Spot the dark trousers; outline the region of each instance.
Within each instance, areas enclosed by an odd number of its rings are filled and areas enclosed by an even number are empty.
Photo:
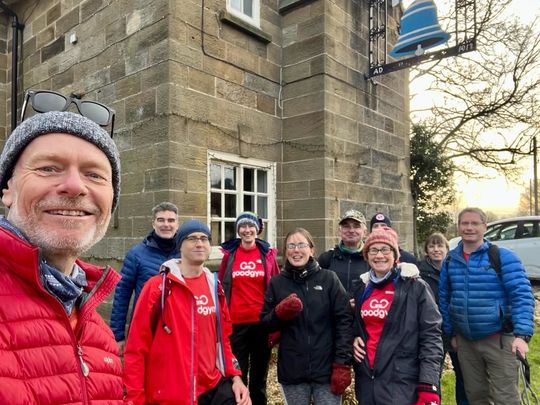
[[[255,323],[234,324],[231,339],[230,338],[232,350],[238,361],[242,372],[242,378],[244,382],[249,389],[251,399],[253,405],[267,405],[266,384],[271,350],[268,346],[268,333],[259,321]]]
[[[212,389],[202,394],[198,398],[198,405],[236,405],[236,402],[234,394],[232,390],[232,382],[230,378],[222,378],[218,384]]]

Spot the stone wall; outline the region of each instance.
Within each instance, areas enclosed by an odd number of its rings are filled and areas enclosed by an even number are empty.
[[[410,195],[409,170],[408,74],[405,70],[368,81],[365,76],[368,70],[368,1],[318,0],[300,5],[283,16],[284,113],[283,124],[283,139],[297,143],[292,147],[284,146],[281,192],[284,230],[297,225],[308,227],[316,237],[319,250],[332,246],[336,241],[336,230],[339,216],[349,208],[358,208],[369,218],[379,210],[390,215],[405,247],[412,247],[412,203]],[[395,18],[389,22],[396,28]]]
[[[105,238],[89,254],[90,260],[120,263],[129,247],[140,241],[150,228],[150,208],[164,199],[178,204],[182,218],[208,218],[207,151],[213,150],[277,162],[277,223],[278,245],[286,231],[302,225],[313,233],[320,251],[334,243],[338,217],[346,209],[355,206],[370,216],[379,209],[391,216],[406,248],[412,247],[412,211],[409,185],[407,72],[403,71],[366,81],[367,63],[368,0],[317,0],[261,1],[261,29],[251,29],[227,14],[224,0],[64,0],[41,2],[19,0],[11,6],[25,21],[19,98],[27,88],[53,89],[68,95],[73,92],[109,105],[116,110],[115,136],[122,158],[122,192],[120,204]],[[0,141],[9,130],[9,95],[10,23],[2,16],[0,30]]]

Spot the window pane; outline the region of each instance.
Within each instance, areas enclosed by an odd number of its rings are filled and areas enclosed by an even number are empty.
[[[236,232],[234,226],[234,222],[228,222],[226,223],[225,224],[225,241],[228,240],[232,239],[236,237]]]
[[[500,239],[498,234],[501,227],[501,225],[499,224],[488,229],[484,236],[487,240],[494,240],[492,241],[498,240]]]
[[[244,14],[245,14],[250,17],[253,17],[253,1],[251,0],[244,0],[244,5],[243,10]]]
[[[519,238],[529,238],[534,236],[534,226],[533,222],[524,222],[521,231],[521,235],[518,235]]]
[[[225,197],[225,211],[224,216],[227,217],[235,217],[237,216],[236,207],[236,195],[231,194],[227,194],[223,197]]]
[[[216,164],[212,163],[210,167],[210,178],[211,188],[221,188],[221,165]]]
[[[268,183],[267,177],[267,173],[266,171],[258,170],[257,173],[257,191],[261,193],[266,193],[268,192],[267,181]]]
[[[235,190],[236,188],[236,171],[234,167],[225,167],[224,170],[224,177],[225,189],[230,190]]]
[[[239,11],[242,11],[241,2],[241,0],[231,0],[230,3],[232,8],[233,8]]]
[[[255,197],[252,195],[244,195],[243,200],[243,210],[246,211],[255,211],[255,204],[254,206],[255,201]]]
[[[222,240],[221,237],[221,229],[220,222],[211,221],[211,225],[212,243],[212,245],[216,246],[220,244]]]
[[[253,169],[244,168],[243,172],[244,182],[244,191],[255,191],[254,188],[254,180],[255,170]]]
[[[517,224],[512,224],[505,227],[505,228],[501,230],[500,239],[503,240],[514,239],[515,237],[515,232],[517,228]]]
[[[221,194],[219,193],[211,193],[211,216],[216,216],[221,217]]]
[[[264,218],[268,218],[268,201],[267,197],[263,196],[258,196],[257,199],[257,213],[260,217]]]

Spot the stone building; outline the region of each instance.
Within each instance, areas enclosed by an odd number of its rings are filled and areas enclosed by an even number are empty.
[[[120,262],[131,245],[140,241],[150,228],[150,210],[158,201],[172,201],[180,207],[181,219],[198,218],[212,225],[215,245],[232,235],[234,217],[242,210],[255,210],[265,218],[265,237],[278,246],[284,234],[299,225],[313,232],[319,252],[335,242],[335,231],[340,213],[353,206],[370,216],[379,209],[391,215],[405,247],[412,248],[412,204],[409,181],[409,133],[408,76],[405,70],[368,80],[368,0],[2,0],[3,11],[0,15],[0,145],[10,133],[12,97],[17,97],[19,109],[26,89],[47,89],[103,102],[116,110],[114,137],[122,153],[122,192],[119,206],[105,239],[89,253],[92,259],[109,263]],[[4,8],[8,7],[25,27],[20,30],[17,94],[12,94],[12,17]],[[395,33],[399,8],[389,7],[389,24]]]

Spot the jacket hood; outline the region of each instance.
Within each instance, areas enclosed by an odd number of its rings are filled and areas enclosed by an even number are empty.
[[[412,278],[417,278],[421,275],[418,268],[415,264],[409,263],[401,263],[397,265],[397,267],[399,273],[399,277],[403,279]],[[363,283],[367,285],[369,281],[369,271],[360,275],[360,279],[361,279]]]

